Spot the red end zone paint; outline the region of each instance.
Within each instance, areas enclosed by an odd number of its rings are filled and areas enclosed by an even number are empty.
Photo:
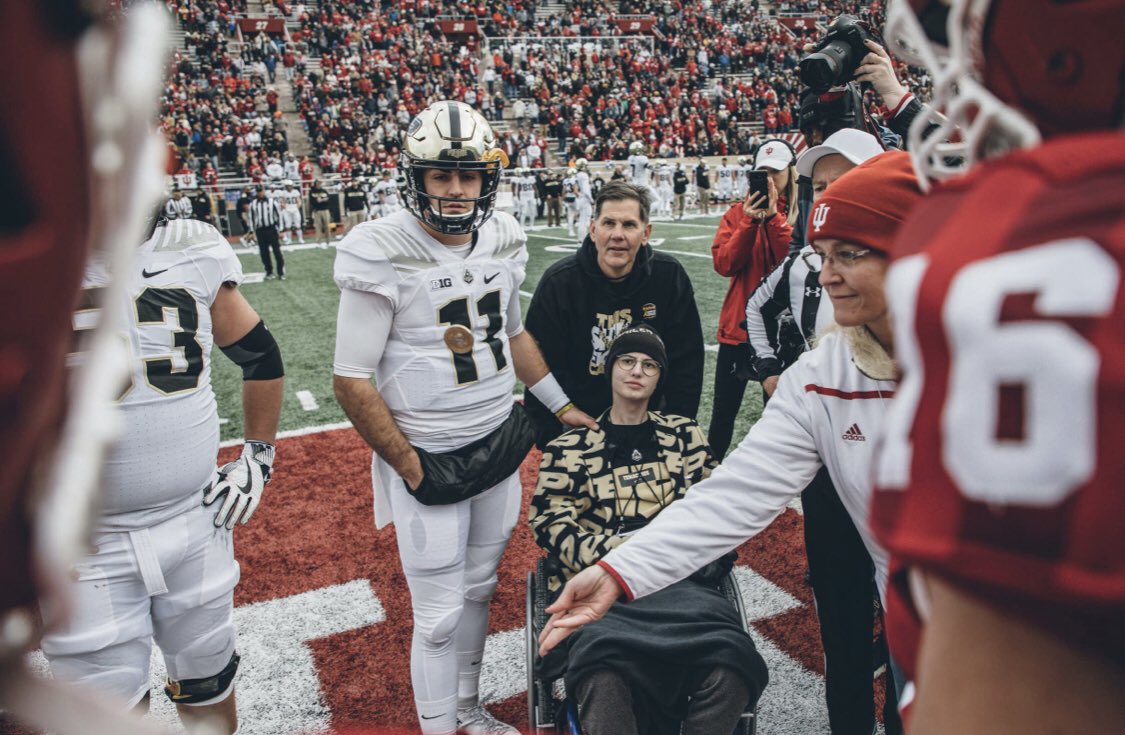
[[[416,724],[409,679],[410,605],[408,590],[398,564],[393,526],[377,533],[373,520],[369,449],[353,430],[347,429],[279,440],[274,477],[251,524],[236,531],[236,551],[242,567],[242,579],[236,593],[236,606],[265,601],[366,578],[387,612],[385,622],[310,641],[324,697],[337,726],[361,723],[411,730]],[[788,510],[771,527],[740,549],[740,561],[800,601],[804,606],[755,623],[756,629],[806,668],[822,674],[823,664],[811,594],[804,582],[805,565],[801,516]],[[521,628],[524,620],[524,579],[540,553],[526,524],[527,502],[536,481],[539,453],[535,450],[520,468],[525,494],[521,518],[499,570],[499,584],[493,603],[490,633]],[[521,727],[526,725],[526,701],[522,693],[490,707],[498,717]],[[220,454],[220,464],[238,456],[239,448],[228,448]]]

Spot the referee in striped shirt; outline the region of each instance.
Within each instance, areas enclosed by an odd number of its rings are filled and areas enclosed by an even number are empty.
[[[259,185],[256,190],[256,198],[249,203],[249,218],[259,245],[260,255],[266,274],[265,279],[272,279],[274,275],[270,253],[271,247],[277,262],[277,275],[280,280],[285,280],[284,259],[282,254],[278,231],[281,215],[280,209],[276,201],[267,197],[264,187]]]

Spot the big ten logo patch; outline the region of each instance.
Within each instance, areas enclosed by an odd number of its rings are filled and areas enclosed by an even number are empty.
[[[431,291],[435,291],[452,287],[453,282],[451,277],[441,277],[443,278],[431,279],[430,284]]]
[[[642,318],[647,321],[654,320],[657,314],[657,309],[655,304],[650,302],[643,305],[642,310]]]
[[[609,349],[613,342],[632,322],[631,308],[622,308],[610,314],[595,313],[595,323],[591,329],[591,339],[592,351],[589,366],[589,375],[600,375],[605,373],[605,360]]]

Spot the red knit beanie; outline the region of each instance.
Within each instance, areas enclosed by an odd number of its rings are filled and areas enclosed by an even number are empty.
[[[808,221],[808,241],[835,239],[874,249],[884,253],[889,252],[897,229],[923,195],[916,178],[909,153],[901,151],[888,151],[865,161],[830,184],[813,206]]]

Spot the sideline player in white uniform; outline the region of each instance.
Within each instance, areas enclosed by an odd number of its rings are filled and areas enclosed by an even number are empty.
[[[741,200],[746,197],[748,190],[748,183],[749,173],[753,168],[747,157],[740,157],[737,163],[734,167],[735,171],[735,180],[734,195],[737,200]]]
[[[383,169],[381,180],[373,186],[372,193],[375,198],[372,218],[387,216],[400,210],[402,206],[398,193],[398,185],[389,169]]]
[[[403,147],[406,210],[356,227],[338,246],[334,278],[341,289],[334,373],[335,396],[372,450],[376,525],[396,524],[400,560],[411,592],[414,626],[411,655],[411,676],[421,731],[428,735],[517,733],[515,729],[496,721],[478,702],[479,676],[497,567],[519,514],[521,491],[517,469],[530,444],[506,441],[510,428],[524,417],[511,398],[517,377],[570,425],[596,425],[587,415],[574,408],[544,363],[533,338],[523,329],[518,298],[527,260],[525,236],[511,215],[493,210],[505,159],[485,118],[462,102],[440,101],[425,109],[409,124]],[[449,455],[480,441],[489,447],[488,468],[472,467],[446,482],[441,475]]]
[[[673,170],[668,164],[660,163],[656,169],[656,214],[667,216],[672,216],[673,184]]]
[[[720,166],[717,169],[717,189],[716,196],[720,201],[729,202],[732,196],[732,187],[735,168],[729,165],[727,158],[722,158]]]
[[[579,158],[576,162],[577,172],[575,176],[576,183],[577,215],[577,235],[580,246],[589,232],[589,227],[593,212],[594,199],[588,172],[588,164],[586,158]]]
[[[124,707],[148,705],[151,649],[154,640],[163,653],[170,678],[165,689],[189,732],[232,733],[238,730],[233,680],[239,664],[232,615],[234,590],[240,571],[233,555],[232,527],[251,518],[270,476],[283,387],[283,367],[276,341],[237,288],[244,275],[231,246],[212,225],[193,220],[176,220],[160,224],[141,247],[125,295],[128,300],[122,332],[131,350],[131,380],[120,403],[125,433],[107,459],[100,513],[95,524],[91,553],[78,563],[73,588],[74,614],[65,627],[47,634],[41,643],[54,676],[119,700]],[[244,369],[243,398],[246,443],[241,457],[216,472],[215,463],[219,442],[219,419],[210,380],[213,343]],[[104,267],[94,263],[87,271],[85,288],[98,289],[109,283]],[[74,319],[79,330],[92,328],[98,317],[95,310],[79,310]]]
[[[300,243],[304,243],[303,235],[302,198],[300,190],[296,188],[291,180],[285,180],[283,189],[278,196],[281,214],[280,230],[285,233],[285,244],[291,243],[294,234]]]
[[[644,187],[649,187],[650,171],[650,159],[645,153],[645,145],[640,141],[635,141],[629,145],[630,154],[627,160],[629,168],[629,181],[637,186]]]
[[[576,167],[568,167],[566,176],[562,179],[563,195],[563,200],[565,209],[568,236],[576,236],[576,224],[578,216],[578,194],[577,171]]]
[[[536,211],[536,180],[530,169],[526,168],[517,169],[517,175],[513,180],[513,186],[516,190],[517,211],[521,227],[528,228],[534,224]]]

